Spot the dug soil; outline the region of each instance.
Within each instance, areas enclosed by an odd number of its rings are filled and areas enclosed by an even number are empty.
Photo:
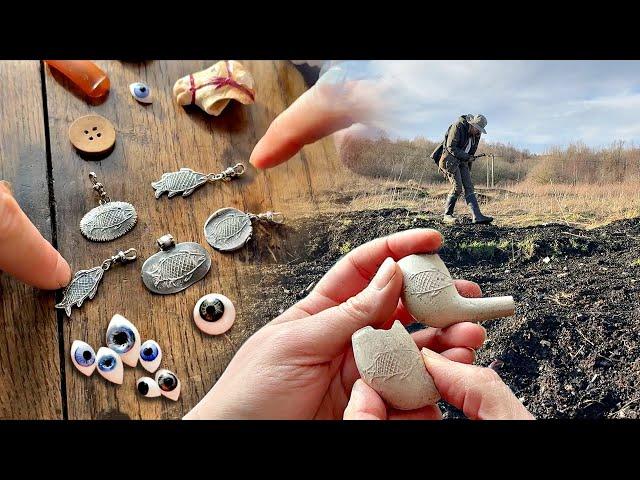
[[[357,211],[299,219],[280,233],[280,249],[268,252],[274,261],[255,270],[260,300],[255,306],[256,329],[306,295],[315,283],[340,257],[359,245],[375,238],[411,228],[427,227],[440,229],[446,239],[441,255],[454,277],[477,281],[486,296],[514,295],[517,307],[515,316],[484,323],[488,333],[486,344],[477,352],[476,365],[492,366],[532,413],[539,418],[640,418],[640,311],[638,303],[640,288],[640,220],[623,220],[598,229],[586,231],[555,224],[523,228],[472,225],[468,222],[449,226],[442,225],[437,216],[403,209]],[[447,418],[462,417],[461,413],[443,403],[442,408]],[[262,254],[256,250],[268,242],[258,240],[249,247],[249,256]],[[411,324],[410,331],[420,327]]]

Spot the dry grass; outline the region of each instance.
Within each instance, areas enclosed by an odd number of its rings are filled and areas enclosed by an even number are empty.
[[[594,149],[577,142],[561,148],[551,148],[543,155],[534,155],[509,145],[483,143],[479,151],[496,154],[494,169],[496,188],[483,188],[487,174],[487,159],[477,161],[472,169],[472,176],[485,212],[495,217],[498,225],[528,226],[544,223],[560,223],[583,228],[593,228],[620,219],[640,217],[640,147],[622,142],[614,142],[606,148]],[[344,177],[339,185],[334,183],[324,186],[327,195],[317,196],[320,210],[331,211],[350,209],[374,209],[398,207],[440,213],[449,188],[448,183],[428,157],[436,143],[425,139],[415,139],[411,141],[391,141],[385,138],[374,140],[351,138],[342,145],[339,153],[344,163],[352,172]],[[467,213],[467,206],[460,200],[455,213]]]
[[[531,182],[522,182],[503,188],[487,189],[479,186],[476,190],[485,213],[494,216],[498,225],[527,226],[548,223],[560,223],[587,229],[594,228],[621,219],[640,217],[640,180],[607,184],[583,184],[571,185],[550,183],[542,185]],[[326,195],[320,209],[324,211],[391,208],[405,208],[440,213],[450,186],[446,182],[424,185],[415,182],[378,180],[351,175],[346,177],[343,185],[337,185]],[[456,207],[456,214],[468,213],[467,208],[462,200]]]
[[[513,225],[529,225],[546,222],[553,222],[586,228],[594,228],[621,219],[640,217],[640,182],[630,181],[610,184],[587,184],[567,185],[519,183],[510,188],[515,194],[496,199],[494,212],[501,217],[501,221]],[[486,207],[493,212],[493,202]]]

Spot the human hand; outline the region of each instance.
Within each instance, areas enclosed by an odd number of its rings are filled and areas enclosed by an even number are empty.
[[[402,274],[395,261],[412,254],[438,251],[443,238],[436,230],[415,228],[371,241],[355,249],[339,260],[319,282],[309,295],[259,330],[243,344],[213,388],[184,418],[189,419],[244,419],[249,418],[342,419],[353,386],[359,376],[351,347],[351,335],[366,325],[388,329],[396,318],[407,324],[413,320],[401,303]],[[475,350],[483,344],[486,334],[483,327],[470,323],[460,323],[444,329],[427,328],[412,334],[419,348],[426,347],[455,362],[472,363],[475,357]],[[482,295],[478,284],[457,279],[456,286],[462,296],[475,297]],[[432,406],[430,413],[436,418],[439,414],[438,406]]]
[[[366,123],[382,117],[384,111],[389,109],[389,83],[378,79],[371,79],[343,64],[334,66],[321,76],[317,83],[304,93],[272,122],[267,131],[255,146],[250,158],[250,163],[257,168],[264,169],[274,167],[289,160],[305,146],[332,134],[338,147],[352,129],[348,128],[359,123]]]
[[[423,347],[422,353],[428,372],[432,377],[443,400],[461,410],[468,418],[476,420],[530,420],[535,419],[493,369],[454,362],[441,355]],[[344,420],[424,419],[433,419],[433,409],[428,407],[411,411],[388,409],[380,396],[360,379],[354,385],[349,403],[344,412]]]
[[[13,196],[8,182],[0,180],[0,269],[19,280],[36,287],[44,289],[58,289],[68,284],[71,278],[71,271],[67,262],[40,233],[21,209]]]

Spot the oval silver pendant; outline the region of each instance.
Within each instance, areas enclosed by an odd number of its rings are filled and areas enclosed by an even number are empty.
[[[142,266],[142,278],[145,285],[150,291],[160,294],[172,294],[182,291],[200,280],[207,274],[211,266],[211,258],[205,249],[196,242],[185,242],[176,244],[169,235],[157,240],[162,250],[148,258]]]
[[[251,221],[251,217],[246,213],[236,209],[227,207],[218,210],[211,215],[204,224],[204,232],[207,242],[215,249],[223,252],[236,250],[245,246],[251,237],[253,232]]]
[[[88,239],[93,241],[102,242],[110,241],[120,237],[130,231],[135,225],[137,221],[137,214],[134,207],[130,203],[118,201],[110,201],[94,208],[84,215],[80,222],[80,228],[83,235]]]

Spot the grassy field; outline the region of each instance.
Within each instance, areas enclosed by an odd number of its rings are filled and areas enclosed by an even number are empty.
[[[484,159],[477,161],[472,171],[477,193],[486,214],[494,216],[498,225],[513,226],[528,226],[549,223],[558,223],[588,229],[604,225],[616,220],[640,217],[640,148],[620,142],[615,142],[607,148],[593,149],[577,143],[564,148],[552,148],[544,154],[535,155],[508,145],[481,143],[478,152],[495,153],[494,188],[486,188],[486,164]],[[332,185],[326,200],[328,209],[336,204],[348,209],[373,209],[400,207],[433,213],[441,212],[450,186],[428,157],[436,143],[427,140],[401,141],[351,139],[342,146],[340,153],[343,163],[357,175],[345,175],[343,185]],[[455,213],[469,215],[464,201],[459,201]]]
[[[502,188],[477,187],[476,191],[482,205],[483,212],[494,217],[497,225],[522,227],[550,223],[557,223],[575,227],[589,229],[604,225],[616,220],[640,217],[640,182],[634,181],[606,184],[538,184],[525,181]],[[319,210],[326,211],[345,210],[360,209],[405,208],[432,213],[440,213],[449,190],[448,183],[419,184],[413,181],[401,181],[379,180],[354,175],[345,177],[344,184],[337,186],[326,196]],[[466,204],[460,198],[455,211],[456,215],[469,215]]]

